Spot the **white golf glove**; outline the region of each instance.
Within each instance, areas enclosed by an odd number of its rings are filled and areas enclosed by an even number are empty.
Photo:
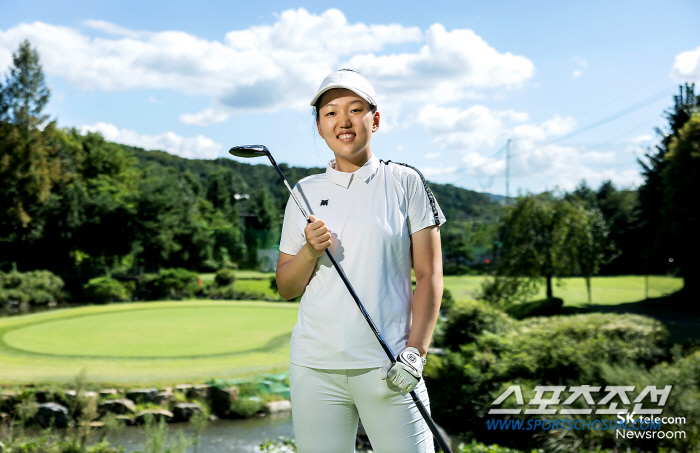
[[[387,361],[381,370],[381,378],[385,380],[387,379],[402,392],[409,392],[415,389],[422,376],[423,365],[425,364],[425,359],[421,358],[418,349],[411,347],[407,347],[396,358],[396,362],[392,365],[391,359]]]

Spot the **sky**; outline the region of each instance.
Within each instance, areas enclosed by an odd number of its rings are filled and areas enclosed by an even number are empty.
[[[610,179],[620,188],[634,188],[642,182],[638,160],[658,140],[653,128],[667,126],[663,111],[670,107],[680,84],[700,81],[700,1],[662,1],[515,2],[496,1],[384,2],[358,0],[339,4],[303,1],[240,2],[219,0],[181,1],[53,1],[3,1],[0,18],[0,73],[7,73],[20,42],[27,38],[39,53],[51,95],[46,111],[61,126],[102,133],[108,140],[167,152],[188,158],[230,157],[226,150],[240,144],[265,144],[278,161],[294,166],[325,167],[332,154],[317,133],[309,104],[325,75],[339,68],[352,68],[364,74],[376,88],[381,124],[371,141],[371,151],[381,159],[407,163],[421,170],[429,181],[505,196],[508,172],[509,196],[553,190],[571,190],[584,180],[593,188]]]

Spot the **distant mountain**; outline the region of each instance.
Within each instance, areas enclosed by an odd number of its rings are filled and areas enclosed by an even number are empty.
[[[487,193],[484,192],[483,194],[487,196],[492,200],[490,201],[496,202],[500,204],[505,204],[506,197],[504,196]]]
[[[137,158],[140,166],[152,165],[174,169],[179,172],[189,172],[196,178],[205,191],[211,174],[222,169],[227,169],[234,173],[233,181],[235,193],[244,194],[263,185],[271,193],[279,207],[283,209],[288,197],[288,193],[273,167],[261,159],[259,164],[249,164],[226,158],[219,158],[214,160],[194,159],[186,159],[160,151],[149,151],[139,148],[122,145]],[[499,217],[502,209],[501,202],[505,197],[468,190],[449,184],[428,183],[449,222],[477,220],[494,223]],[[292,186],[305,177],[323,172],[323,168],[290,167],[286,164],[279,164],[281,169]]]

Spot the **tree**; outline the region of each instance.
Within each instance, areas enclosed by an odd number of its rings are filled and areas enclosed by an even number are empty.
[[[681,275],[684,279],[684,293],[695,296],[700,292],[700,285],[698,277],[700,273],[700,267],[698,263],[700,256],[700,214],[697,206],[700,199],[700,142],[700,113],[696,113],[683,126],[669,144],[668,153],[664,155],[663,192],[665,203],[662,210],[663,229],[671,254],[680,270]]]
[[[610,245],[608,241],[609,229],[601,211],[595,207],[587,209],[581,204],[573,206],[572,226],[569,230],[569,236],[567,240],[567,251],[571,256],[575,271],[585,277],[588,296],[588,303],[592,304],[591,285],[591,277],[599,272],[601,266],[610,260],[611,254],[609,253]]]
[[[638,189],[639,200],[638,215],[638,228],[647,245],[645,252],[645,266],[647,272],[665,272],[670,254],[669,245],[666,240],[667,236],[663,234],[664,226],[664,220],[660,215],[665,205],[664,182],[664,172],[667,162],[664,158],[669,151],[669,146],[672,140],[678,136],[680,130],[700,106],[700,97],[694,93],[694,85],[687,85],[679,88],[679,94],[674,97],[674,106],[664,113],[668,122],[668,130],[664,131],[657,128],[656,132],[660,139],[653,152],[650,148],[645,155],[647,161],[637,160],[642,167],[642,175],[644,182]]]
[[[48,115],[42,115],[42,111],[49,99],[50,91],[45,84],[44,75],[37,50],[31,48],[30,41],[26,40],[21,43],[17,52],[13,54],[13,65],[4,85],[0,91],[0,120],[5,121],[28,128],[33,128],[43,123],[48,119]]]
[[[590,279],[609,258],[611,245],[608,240],[608,226],[601,211],[595,207],[587,208],[585,203],[575,197],[571,199],[554,199],[547,193],[539,195],[520,198],[515,205],[507,210],[497,236],[495,259],[496,279],[483,288],[483,298],[492,302],[504,300],[508,303],[512,299],[523,299],[534,294],[542,278],[546,281],[547,298],[553,298],[552,279],[558,276],[580,274],[586,279],[590,304],[591,298]]]
[[[596,191],[587,186],[584,180],[573,192],[565,194],[565,199],[580,204],[587,210],[594,210],[600,212],[608,230],[608,235],[605,260],[601,264],[600,272],[606,274],[629,274],[643,272],[641,254],[644,244],[639,235],[636,213],[638,201],[637,190],[619,190],[612,182],[608,180],[602,183]]]
[[[459,221],[446,224],[440,229],[441,241],[443,245],[443,257],[445,274],[455,274],[462,273],[469,263],[473,261],[475,257],[473,246],[470,240],[470,233],[472,226],[472,222],[462,222]]]
[[[566,241],[571,227],[571,203],[565,200],[551,200],[548,194],[520,198],[513,207],[507,210],[497,237],[498,246],[495,253],[496,272],[499,276],[532,279],[546,278],[547,298],[553,298],[552,281],[553,277],[566,273],[571,269],[570,256],[566,249],[568,245]]]
[[[60,147],[56,137],[55,122],[50,123],[40,130],[37,126],[46,122],[47,116],[40,114],[48,99],[49,91],[44,82],[44,77],[37,52],[25,40],[13,56],[13,63],[4,85],[0,86],[0,184],[2,191],[0,198],[0,232],[1,256],[17,256],[17,248],[20,242],[31,242],[42,236],[43,226],[42,214],[50,195],[52,187],[64,177],[63,165],[60,156]]]

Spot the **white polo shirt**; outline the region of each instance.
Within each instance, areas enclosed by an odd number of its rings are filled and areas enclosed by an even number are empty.
[[[403,164],[381,161],[373,155],[365,165],[352,174],[335,170],[335,160],[330,162],[325,173],[303,178],[292,190],[309,213],[324,221],[332,234],[330,252],[343,270],[386,342],[396,354],[405,348],[411,326],[411,305],[412,301],[410,235],[429,226],[443,224],[446,220],[427,184],[418,170]],[[298,321],[293,330],[291,345],[291,363],[302,366],[326,369],[345,369],[378,367],[383,365],[387,358],[363,316],[325,253],[320,258],[300,303]],[[279,251],[295,256],[306,243],[304,231],[307,222],[290,196],[286,207]]]

